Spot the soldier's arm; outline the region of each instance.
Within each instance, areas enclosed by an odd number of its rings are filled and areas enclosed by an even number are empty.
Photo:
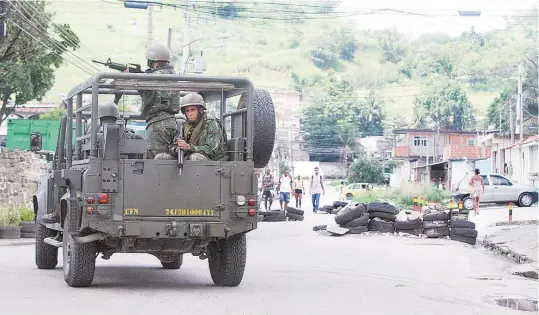
[[[197,146],[191,145],[190,153],[200,153],[205,155],[210,158],[216,156],[219,152],[221,148],[223,139],[222,138],[222,132],[217,122],[213,121],[207,121],[207,133],[205,138],[201,139],[201,144]]]

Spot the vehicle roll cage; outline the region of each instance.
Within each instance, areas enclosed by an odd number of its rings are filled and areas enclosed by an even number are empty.
[[[90,109],[91,117],[98,117],[98,101],[99,95],[121,93],[125,95],[139,95],[139,90],[169,90],[178,91],[181,96],[191,92],[196,92],[202,95],[206,102],[220,101],[220,111],[219,118],[223,124],[225,117],[231,117],[232,123],[231,138],[246,138],[246,159],[251,162],[253,155],[254,112],[252,106],[232,111],[227,113],[226,99],[246,93],[247,99],[247,104],[252,104],[254,92],[254,87],[248,79],[239,77],[194,76],[171,74],[121,73],[98,73],[76,86],[67,94],[67,110],[65,123],[61,124],[61,134],[65,134],[65,162],[68,169],[72,166],[73,154],[80,159],[82,149],[81,144],[83,140],[88,138],[82,135],[82,127],[83,113]],[[90,138],[91,148],[89,158],[98,157],[97,133],[99,128],[97,119],[90,119]],[[73,118],[75,118],[75,150],[73,150],[73,133],[62,130],[73,125]],[[91,103],[83,106],[82,94],[92,94]],[[143,117],[130,115],[131,120]],[[62,151],[64,145],[58,145],[57,150]],[[64,152],[57,152],[62,158]],[[73,108],[73,98],[75,98],[75,108]]]

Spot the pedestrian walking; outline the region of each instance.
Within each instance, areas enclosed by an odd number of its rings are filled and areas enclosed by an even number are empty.
[[[273,196],[272,192],[274,183],[273,177],[269,168],[267,168],[265,173],[262,178],[261,188],[260,188],[263,193],[262,198],[263,196],[265,208],[266,211],[271,210],[271,206],[273,201]],[[269,209],[268,206],[268,199],[269,201]]]
[[[345,201],[345,197],[344,193],[345,187],[344,181],[341,181],[341,182],[339,186],[339,200],[341,201]]]
[[[469,184],[471,187],[471,195],[473,202],[473,207],[475,215],[479,215],[479,210],[478,212],[480,198],[484,193],[484,183],[483,179],[480,175],[479,177],[480,172],[479,169],[475,169],[475,173],[470,180]]]
[[[300,176],[298,175],[296,179],[294,181],[294,193],[296,204],[296,208],[301,208],[302,204],[302,197],[304,190],[304,183]]]
[[[323,184],[323,178],[319,173],[319,168],[315,166],[315,170],[314,168],[315,173],[311,178],[310,191],[312,199],[313,211],[315,213],[317,213],[319,207],[320,195],[321,193],[325,195],[325,190]]]
[[[289,175],[288,171],[286,170],[281,178],[280,178],[278,186],[279,192],[279,197],[281,210],[282,210],[288,206],[288,204],[290,201],[290,196],[293,190],[292,183],[292,179]],[[284,208],[283,207],[283,202],[284,204]]]

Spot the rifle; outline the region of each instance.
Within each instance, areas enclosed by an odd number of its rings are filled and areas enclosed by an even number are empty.
[[[112,62],[110,58],[105,62],[94,60],[92,60],[92,62],[104,65],[112,69],[124,72],[127,70],[131,73],[144,73],[144,71],[142,71],[141,66],[140,64],[135,64],[131,63],[123,64]]]
[[[184,154],[185,154],[183,149],[179,149],[178,152],[177,163],[179,170],[179,177],[181,177],[184,164]],[[179,139],[183,139],[183,131],[182,124],[178,123],[178,131],[177,138]]]

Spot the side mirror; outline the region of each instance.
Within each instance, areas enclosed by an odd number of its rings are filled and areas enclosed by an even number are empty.
[[[30,150],[34,152],[43,150],[42,149],[42,137],[41,133],[37,132],[32,132],[30,135]]]

